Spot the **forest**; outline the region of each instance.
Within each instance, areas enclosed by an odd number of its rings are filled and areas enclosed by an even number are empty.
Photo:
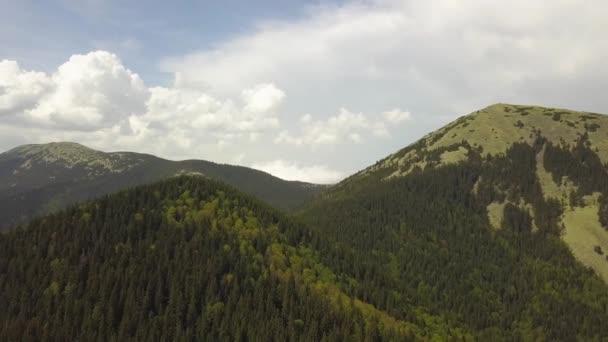
[[[388,178],[376,173],[328,190],[296,212],[281,212],[223,183],[196,176],[182,176],[116,193],[40,218],[0,236],[0,335],[8,340],[165,341],[409,341],[413,340],[564,341],[603,341],[608,333],[608,287],[594,272],[576,261],[561,238],[560,216],[565,207],[558,200],[545,197],[536,172],[538,153],[544,149],[544,165],[559,182],[565,175],[578,186],[570,198],[575,203],[592,192],[601,192],[600,214],[606,223],[607,171],[582,135],[576,146],[552,144],[538,132],[534,144],[514,143],[504,155],[483,155],[483,150],[462,143],[468,154],[466,161],[448,165],[417,168],[405,177]],[[486,207],[494,201],[506,202],[500,227],[491,227]]]
[[[102,341],[149,340],[158,341],[279,341],[394,340],[413,339],[422,336],[415,326],[393,319],[356,299],[345,295],[337,284],[346,281],[321,264],[316,252],[299,243],[306,231],[270,207],[225,185],[199,177],[183,176],[149,186],[140,187],[77,206],[65,211],[36,220],[28,226],[0,236],[0,307],[0,336],[8,340],[25,340],[63,341],[67,340]]]
[[[353,277],[358,282],[346,292],[365,300],[395,317],[435,330],[445,327],[459,327],[481,340],[545,340],[550,341],[601,340],[608,335],[608,288],[595,273],[578,262],[560,238],[562,228],[559,222],[562,206],[557,200],[544,198],[536,171],[536,154],[546,145],[545,162],[552,175],[567,175],[577,183],[588,183],[578,187],[577,198],[602,189],[607,178],[606,170],[595,154],[587,147],[584,135],[576,146],[554,146],[539,134],[534,144],[516,143],[502,156],[482,156],[478,149],[469,149],[467,162],[438,167],[429,167],[404,177],[388,180],[373,174],[350,183],[310,205],[298,215],[315,232],[311,245],[319,251],[323,261],[338,273]],[[497,199],[508,200],[500,229],[493,229],[488,221],[486,205]],[[556,158],[569,158],[566,163]]]

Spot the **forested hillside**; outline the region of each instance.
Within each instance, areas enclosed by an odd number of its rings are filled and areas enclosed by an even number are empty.
[[[539,206],[541,197],[558,209],[546,214],[561,228],[560,236],[577,259],[587,266],[591,267],[608,283],[608,263],[604,251],[608,250],[608,206],[606,202],[608,177],[608,115],[561,109],[503,104],[496,104],[462,117],[347,179],[328,192],[335,199],[341,194],[348,196],[352,189],[366,187],[378,180],[386,181],[451,165],[477,165],[481,168],[474,192],[482,185],[493,188],[497,195],[484,204],[492,228],[501,227],[506,205],[513,205],[530,212],[535,229],[543,218],[544,206]],[[495,168],[495,163],[506,163],[503,168],[509,167],[493,184],[481,174]],[[521,149],[527,146],[533,148],[525,160],[503,160],[515,148]],[[521,175],[508,183],[502,180],[511,176],[511,171]]]
[[[353,278],[357,281],[350,292],[399,319],[416,321],[413,315],[423,313],[439,317],[443,321],[465,326],[481,340],[546,340],[550,341],[597,340],[608,336],[608,286],[591,270],[587,269],[574,258],[560,237],[563,227],[558,222],[561,206],[553,200],[545,200],[535,176],[535,147],[518,143],[508,151],[507,155],[482,164],[480,157],[471,152],[469,162],[415,172],[408,176],[385,181],[368,179],[369,183],[347,194],[317,202],[301,214],[320,238],[312,245],[320,251],[323,262],[334,264],[335,271]],[[524,197],[533,207],[523,207],[509,203],[504,206],[504,215],[499,227],[494,228],[489,221],[486,208],[493,200]],[[437,321],[418,322],[432,325]],[[510,189],[506,194],[496,189]]]
[[[608,174],[595,146],[606,141],[598,137],[599,124],[587,124],[571,143],[545,131],[556,132],[552,125],[537,126],[522,139],[504,137],[504,148],[495,146],[489,154],[478,136],[469,137],[466,132],[453,130],[464,123],[472,124],[485,114],[473,113],[337,185],[299,215],[320,237],[313,245],[327,263],[337,262],[334,271],[355,278],[358,285],[350,291],[400,319],[413,320],[412,313],[429,313],[446,321],[464,325],[482,340],[600,340],[608,336],[608,288],[605,281],[608,261],[601,246],[608,234],[599,224],[605,224]],[[515,124],[524,120],[543,120],[532,116],[548,114],[554,125],[559,125],[559,115],[581,126],[580,113],[563,111],[558,115],[537,107],[542,113],[516,106],[506,106],[507,111],[488,108],[492,115],[511,116]],[[432,146],[445,137],[459,138],[453,144],[440,147]],[[498,137],[499,128],[489,124],[482,127]],[[595,113],[593,117],[603,124],[606,118]],[[450,159],[456,151],[463,154],[456,160]]]
[[[253,195],[278,208],[286,209],[297,207],[323,189],[324,186],[300,182],[283,180],[261,171],[239,166],[219,164],[201,160],[170,161],[150,155],[127,152],[103,153],[75,143],[64,142],[38,145],[22,145],[0,155],[0,230],[8,228],[18,223],[26,222],[31,218],[64,208],[68,205],[137,185],[149,183],[177,175],[188,174],[195,174],[223,181],[248,194]]]
[[[0,334],[10,340],[46,340],[307,341],[408,341],[412,340],[463,341],[604,341],[608,336],[608,176],[605,150],[608,122],[604,115],[543,108],[499,104],[465,116],[330,188],[295,213],[285,214],[227,185],[200,176],[182,176],[106,196],[39,219],[0,236]]]
[[[0,235],[0,336],[7,341],[53,340],[116,341],[139,340],[189,341],[194,340],[265,341],[409,340],[444,332],[431,332],[394,318],[355,298],[347,296],[341,289],[352,285],[353,280],[337,275],[319,261],[318,253],[305,245],[307,230],[256,200],[219,183],[197,177],[181,177],[105,197],[32,222],[29,226]]]

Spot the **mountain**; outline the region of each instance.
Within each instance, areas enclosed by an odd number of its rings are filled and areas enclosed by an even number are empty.
[[[313,243],[323,262],[330,265],[338,261],[335,272],[354,279],[357,284],[352,290],[374,306],[399,319],[413,320],[412,313],[434,314],[434,320],[423,322],[427,326],[441,321],[460,326],[481,340],[600,340],[608,335],[605,322],[608,318],[608,230],[608,172],[608,117],[604,115],[540,107],[497,104],[463,117],[350,177],[330,189],[297,214],[320,238]]]
[[[296,207],[325,187],[320,185],[283,180],[257,170],[237,166],[217,164],[200,160],[170,161],[150,155],[126,152],[105,153],[91,149],[79,144],[68,142],[37,145],[25,145],[17,147],[0,155],[0,216],[0,228],[5,228],[24,222],[33,217],[59,209],[71,204],[132,186],[155,181],[168,177],[185,174],[198,175],[221,180],[261,199],[276,207],[284,209]]]
[[[27,226],[0,235],[0,335],[6,340],[63,340],[108,341],[149,340],[264,341],[421,340],[434,336],[426,329],[392,317],[357,298],[347,295],[343,289],[349,287],[353,280],[337,275],[319,261],[318,253],[306,246],[307,228],[257,200],[223,184],[200,177],[181,176],[103,197],[33,221]],[[465,337],[456,329],[452,335]]]
[[[492,192],[492,201],[487,204],[489,218],[493,228],[499,228],[503,216],[504,206],[509,203],[518,205],[531,211],[532,216],[538,209],[533,201],[541,202],[533,197],[542,194],[545,200],[559,202],[561,214],[559,221],[563,239],[581,262],[591,267],[608,282],[608,258],[595,250],[608,250],[608,201],[604,201],[608,193],[608,115],[542,107],[497,104],[463,117],[428,135],[412,145],[393,154],[348,179],[345,184],[376,178],[387,179],[402,177],[426,168],[433,169],[447,165],[470,162],[480,159],[482,169],[496,163],[499,158],[515,154],[514,150],[533,147],[534,158],[526,161],[527,165],[520,165],[511,159],[514,167],[523,167],[516,172],[523,174],[519,181],[527,180],[529,184],[517,184],[517,179]],[[482,178],[475,184],[476,188],[491,186]],[[539,194],[522,196],[521,191],[535,191]],[[494,185],[504,183],[504,179],[493,179]],[[520,186],[520,191],[511,188]],[[534,229],[538,227],[534,219]]]
[[[607,263],[608,185],[606,142],[608,123],[604,115],[538,107],[497,104],[463,117],[323,191],[295,211],[281,212],[230,186],[206,177],[180,176],[101,197],[37,219],[0,236],[0,336],[9,340],[77,340],[376,341],[604,341],[608,335],[608,279],[605,272]],[[112,170],[137,169],[131,162],[102,162]]]

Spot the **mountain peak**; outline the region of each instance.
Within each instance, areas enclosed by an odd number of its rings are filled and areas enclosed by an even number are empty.
[[[96,151],[78,143],[65,141],[59,142],[52,142],[44,144],[29,144],[18,146],[7,152],[9,153],[16,154],[25,156],[30,155],[34,155],[44,153],[48,155],[59,156],[88,153],[101,153],[103,152]]]
[[[417,167],[422,168],[431,165],[443,165],[466,160],[468,150],[475,149],[485,156],[489,154],[495,156],[503,154],[515,143],[522,142],[532,144],[539,134],[554,144],[574,146],[584,135],[591,148],[595,149],[603,163],[608,163],[608,139],[605,138],[608,131],[608,116],[594,113],[535,106],[497,103],[480,110],[470,113],[423,137],[415,143],[391,155],[360,173],[364,175],[372,172],[383,171],[384,177],[402,176],[408,174]]]
[[[22,145],[12,149],[5,153],[5,155],[24,160],[21,169],[28,169],[32,163],[57,164],[67,168],[80,167],[89,170],[97,170],[100,172],[122,172],[126,167],[130,167],[133,161],[127,161],[124,153],[107,153],[95,150],[74,142],[61,141],[63,142],[52,142],[44,144],[32,144]]]

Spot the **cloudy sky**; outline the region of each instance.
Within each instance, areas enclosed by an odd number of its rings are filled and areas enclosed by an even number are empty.
[[[133,1],[91,0],[35,1],[3,1],[0,13],[0,152],[25,143],[73,141],[104,151],[126,150],[150,153],[173,160],[194,158],[255,167],[287,179],[332,183],[366,166],[460,116],[497,102],[540,105],[608,113],[608,0],[515,0],[305,1],[301,0],[223,1]]]

